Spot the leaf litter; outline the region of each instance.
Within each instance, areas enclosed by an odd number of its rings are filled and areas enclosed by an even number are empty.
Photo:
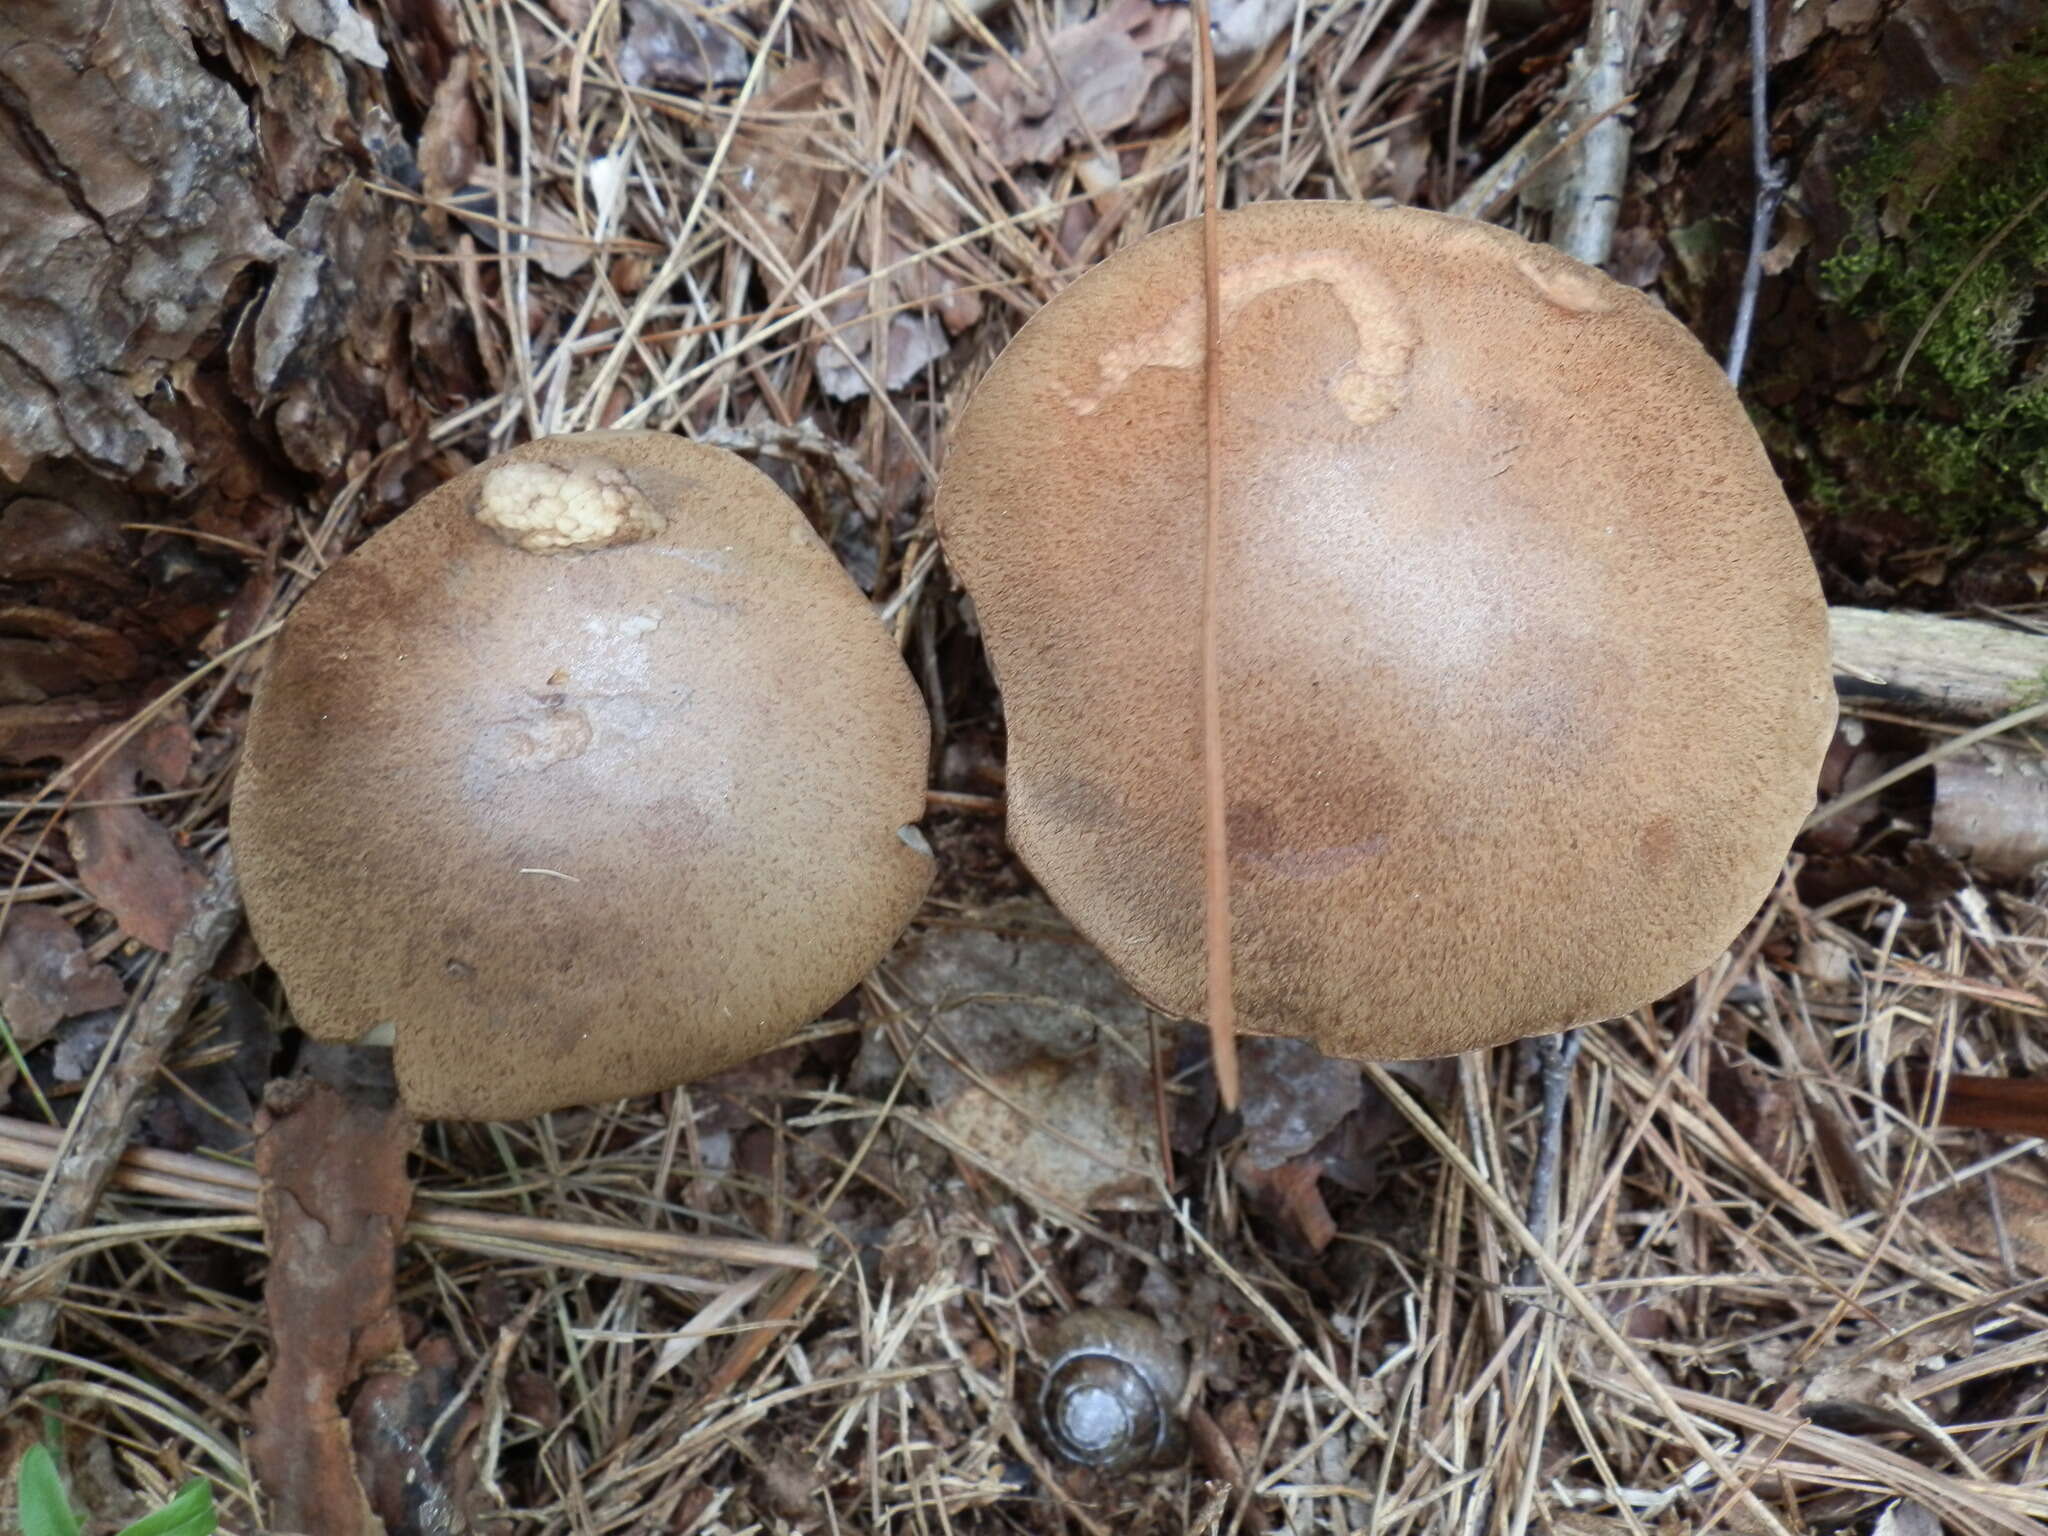
[[[1620,1344],[1518,1277],[1524,1254],[1474,1186],[1353,1070],[1248,1041],[1245,1118],[1222,1118],[1189,1032],[1145,1017],[1071,936],[1003,904],[1025,881],[999,845],[1000,770],[961,779],[933,830],[959,862],[917,932],[872,981],[760,1069],[663,1097],[494,1129],[430,1126],[410,1162],[389,1125],[362,1127],[363,1157],[318,1176],[272,1149],[263,1174],[152,1113],[136,1164],[75,1234],[54,1357],[5,1426],[30,1435],[53,1408],[117,1487],[168,1492],[195,1469],[217,1473],[230,1529],[275,1528],[296,1473],[246,1474],[280,1379],[315,1403],[332,1510],[428,1530],[449,1511],[496,1529],[1190,1529],[1212,1476],[1236,1480],[1222,1520],[1255,1529],[1652,1531],[1768,1524],[1698,1463],[1689,1435],[1708,1436],[1746,1490],[1816,1529],[2007,1531],[2048,1517],[2038,1485],[2043,1170],[2029,1141],[1932,1117],[1894,1070],[2038,1078],[2048,910],[2031,870],[1994,878],[1921,783],[1884,794],[1833,844],[1813,843],[1725,966],[1648,1012],[1587,1033],[1563,1139],[1553,1257]],[[179,21],[122,0],[108,34],[185,86],[166,103],[120,102],[132,165],[69,133],[47,140],[83,186],[209,187],[221,216],[195,231],[118,210],[31,294],[76,312],[59,412],[1,418],[0,575],[24,685],[0,700],[11,896],[0,956],[41,1012],[88,1076],[120,1020],[107,977],[132,986],[221,833],[223,794],[265,629],[325,563],[427,486],[521,436],[606,422],[828,441],[882,488],[858,518],[817,462],[773,464],[836,531],[933,704],[940,762],[1001,737],[971,613],[935,562],[924,510],[950,413],[1014,328],[1079,268],[1190,207],[1189,21],[1176,5],[921,6],[587,4],[200,5]],[[1565,92],[1583,8],[1216,5],[1230,195],[1454,199],[1537,129]],[[1740,7],[1646,5],[1638,142],[1616,267],[1706,330],[1738,274],[1686,199],[1745,200]],[[1050,1465],[1023,1410],[1047,1323],[1077,1302],[1148,1309],[1189,1346],[1194,1460],[1114,1483]],[[1850,89],[1884,61],[1887,97],[1980,67],[2012,8],[1988,4],[1965,36],[1934,0],[1804,7],[1782,23],[1788,121],[1870,110]],[[1403,1077],[1437,1129],[1516,1202],[1534,1156],[1535,1087],[1505,1054]],[[305,1339],[319,1293],[278,1281],[280,1252],[318,1252],[296,1202],[374,1230],[336,1315],[347,1347]],[[823,1267],[794,1272],[521,1235],[531,1220],[633,1238],[815,1239]],[[16,1083],[0,1144],[10,1203],[46,1188],[42,1108]],[[1827,175],[1774,257],[1773,294],[1804,295],[1830,238]],[[165,1075],[230,1120],[248,1112],[200,1076],[248,1049],[243,1033],[201,1027]],[[1852,596],[1885,601],[1887,546],[1869,529],[1821,546]],[[147,263],[196,264],[185,315],[141,314],[125,275]],[[8,230],[73,230],[76,209],[48,182]],[[1920,751],[1919,728],[1869,720],[1874,763]],[[399,1195],[415,1175],[441,1212],[513,1225],[437,1228]],[[1493,216],[1542,235],[1535,182]],[[73,768],[133,724],[88,795]]]

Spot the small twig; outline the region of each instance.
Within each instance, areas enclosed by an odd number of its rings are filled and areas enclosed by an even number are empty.
[[[1752,159],[1756,188],[1750,244],[1728,355],[1727,372],[1732,383],[1739,385],[1743,375],[1760,292],[1764,257],[1770,246],[1773,223],[1787,185],[1786,168],[1771,157],[1768,91],[1768,0],[1749,0],[1750,32]]]
[[[776,1297],[751,1324],[752,1330],[739,1340],[697,1393],[697,1402],[713,1403],[730,1391],[778,1338],[786,1335],[798,1315],[822,1282],[816,1271],[793,1275]]]
[[[1526,1224],[1539,1243],[1549,1243],[1552,1199],[1561,1155],[1562,1133],[1573,1068],[1581,1045],[1581,1032],[1575,1029],[1529,1041],[1529,1053],[1536,1057],[1542,1080],[1542,1107],[1536,1156],[1531,1173],[1526,1213]],[[1540,1279],[1533,1261],[1524,1258],[1516,1284],[1533,1288]]]
[[[170,953],[158,966],[124,1036],[108,1043],[101,1073],[77,1106],[43,1189],[40,1212],[33,1208],[0,1273],[14,1269],[30,1241],[68,1233],[89,1221],[135,1132],[167,1052],[178,1037],[194,994],[239,924],[241,907],[231,847],[223,849]],[[39,1368],[33,1350],[47,1348],[54,1334],[61,1304],[55,1296],[24,1301],[0,1329],[0,1379],[20,1388]]]
[[[1587,265],[1599,266],[1609,258],[1625,186],[1632,132],[1625,115],[1617,110],[1627,97],[1631,56],[1642,13],[1642,0],[1601,0],[1595,7],[1585,54],[1583,85],[1585,109],[1594,119],[1583,141],[1583,152],[1564,191],[1552,243]]]
[[[1568,93],[1487,168],[1475,176],[1445,211],[1461,217],[1489,220],[1505,208],[1512,194],[1504,189],[1525,187],[1536,171],[1548,165],[1560,147],[1577,105]]]
[[[1813,812],[1802,825],[1801,832],[1810,831],[1854,805],[1882,792],[1905,778],[1992,737],[2017,728],[2048,715],[2048,700],[2005,715],[1987,724],[1948,739],[1891,770],[1826,803]]]
[[[964,815],[1001,816],[1005,814],[1006,803],[1003,797],[934,789],[926,789],[926,813],[945,812]]]
[[[1574,1065],[1582,1042],[1582,1031],[1575,1029],[1523,1041],[1523,1060],[1541,1073],[1542,1099],[1537,1145],[1523,1217],[1533,1242],[1546,1252],[1551,1247],[1552,1201],[1561,1154],[1564,1117]],[[1509,1314],[1508,1341],[1511,1349],[1509,1371],[1520,1384],[1518,1395],[1531,1390],[1530,1365],[1540,1347],[1537,1329],[1529,1326],[1531,1309],[1541,1302],[1546,1288],[1534,1255],[1525,1255],[1517,1268],[1512,1286],[1523,1295],[1516,1299]],[[1488,1492],[1487,1503],[1491,1509],[1493,1493]]]
[[[1845,707],[1858,706],[1941,720],[1987,721],[2040,700],[2043,678],[2048,676],[2048,635],[1978,619],[1951,618],[1923,613],[1831,607],[1828,614],[1836,688]]]
[[[1577,125],[1560,140],[1552,144],[1503,186],[1490,176],[1485,193],[1469,204],[1462,199],[1452,207],[1451,212],[1489,222],[1496,218],[1540,175],[1556,160],[1572,151],[1589,133],[1612,117],[1633,107],[1638,96],[1630,94]]]
[[[788,461],[804,458],[820,459],[832,465],[864,519],[872,525],[880,521],[885,498],[881,487],[849,446],[825,435],[815,424],[807,420],[788,427],[777,423],[756,423],[741,427],[716,428],[695,435],[698,442],[743,453],[761,453]]]

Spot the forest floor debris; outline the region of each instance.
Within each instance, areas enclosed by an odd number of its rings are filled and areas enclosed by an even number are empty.
[[[0,341],[30,306],[72,315],[60,408],[1,415],[0,708],[0,1005],[11,1028],[0,1193],[23,1222],[0,1283],[20,1386],[0,1435],[52,1441],[79,1496],[112,1510],[211,1476],[230,1532],[376,1511],[389,1530],[1512,1531],[1828,1528],[1896,1536],[2034,1530],[2048,1517],[2048,1313],[2037,1278],[2048,1243],[2041,1109],[1977,1082],[2048,1075],[2048,904],[2036,870],[1975,868],[1925,771],[1813,829],[1762,916],[1721,964],[1675,997],[1581,1037],[1545,1223],[1528,1221],[1544,1083],[1511,1052],[1348,1075],[1248,1041],[1244,1118],[1219,1117],[1199,1037],[1140,1010],[1040,906],[1001,841],[1001,718],[973,620],[938,560],[928,496],[952,415],[1008,335],[1080,269],[1196,206],[1185,7],[1109,4],[403,0],[377,7],[111,3],[93,31],[59,0],[31,0],[0,19],[1,60],[35,28],[59,41],[18,107],[42,124],[58,86],[102,90],[95,40],[161,67],[165,99],[104,97],[119,132],[45,123],[52,161],[9,192],[37,216],[0,227],[90,237],[87,264],[9,263],[0,277]],[[936,891],[906,948],[783,1052],[664,1097],[495,1127],[367,1125],[338,1187],[300,1193],[274,1119],[251,1162],[241,1097],[206,1074],[293,1064],[229,1015],[280,1007],[248,944],[223,935],[172,1000],[156,949],[220,905],[193,878],[220,846],[227,786],[266,629],[329,560],[427,487],[517,439],[595,425],[646,425],[736,444],[793,493],[889,622],[934,712]],[[1754,191],[1745,7],[1647,0],[1619,99],[1611,65],[1589,107],[1586,4],[1217,3],[1226,198],[1373,197],[1457,205],[1544,236],[1595,131],[1625,114],[1630,143],[1610,263],[1719,345],[1738,302]],[[1979,79],[2039,15],[2023,0],[1980,3],[1838,0],[1772,12],[1773,154],[1793,180],[1761,278],[1748,384],[1840,602],[1966,614],[2008,636],[2042,630],[2044,572],[2031,528],[1954,533],[1872,507],[1854,435],[1808,433],[1807,403],[1867,423],[1882,330],[1829,304],[1818,268],[1868,213],[1848,169],[1884,120]],[[1187,1463],[1114,1480],[1054,1466],[1028,1423],[1047,1327],[1075,1305],[1137,1307],[1169,1325],[1192,1359]],[[2038,702],[2027,641],[2001,641],[1974,705],[1943,727],[1896,647],[1870,666],[1826,790],[1855,795],[1958,730]],[[370,1222],[338,1340],[287,1273],[319,1233],[287,1208]],[[292,1390],[322,1405],[330,1480],[315,1498],[262,1451]],[[138,308],[131,276],[189,269],[184,309]],[[153,223],[174,186],[207,188],[221,218]],[[1102,1132],[1054,1178],[1041,1148]],[[125,1046],[148,1017],[163,1030],[160,1063]]]

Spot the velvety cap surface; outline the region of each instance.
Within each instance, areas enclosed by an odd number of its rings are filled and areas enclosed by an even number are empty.
[[[1797,524],[1732,388],[1692,336],[1651,301],[1546,247],[1445,215],[1332,203],[1269,203],[1222,216],[1223,557],[1221,631],[1237,1000],[1247,1030],[1304,1036],[1332,1055],[1382,1058],[1441,1054],[1616,1015],[1668,991],[1710,963],[1766,897],[1806,810],[1835,715],[1823,599]],[[1006,701],[1010,838],[1051,896],[1155,1004],[1186,1017],[1203,1011],[1199,610],[1204,489],[1202,230],[1194,221],[1162,231],[1079,278],[1024,328],[976,392],[951,441],[937,504],[948,559],[971,593]]]
[[[790,500],[735,456],[662,433],[593,433],[533,442],[449,481],[329,570],[304,597],[276,642],[256,698],[231,813],[253,933],[310,1033],[345,1040],[391,1022],[402,1094],[421,1116],[504,1118],[660,1089],[716,1071],[774,1045],[858,983],[913,915],[930,880],[930,857],[900,834],[922,816],[929,724],[907,669],[863,598]]]

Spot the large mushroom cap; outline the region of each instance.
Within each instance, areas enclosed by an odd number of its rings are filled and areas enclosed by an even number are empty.
[[[858,983],[916,911],[932,867],[911,825],[922,816],[929,724],[908,672],[866,603],[792,503],[767,478],[732,455],[660,433],[620,431],[538,440],[442,485],[320,578],[279,635],[255,701],[231,814],[252,929],[309,1033],[344,1040],[392,1023],[401,1093],[421,1116],[502,1118],[655,1090],[711,1073],[773,1045]]]
[[[1446,215],[1328,203],[1272,203],[1221,216],[1222,558],[1220,632],[1237,1005],[1248,1031],[1305,1036],[1329,1054],[1373,1059],[1442,1054],[1612,1016],[1667,992],[1712,961],[1766,897],[1810,799],[1834,715],[1823,600],[1798,527],[1732,388],[1687,331],[1647,299],[1550,249]],[[976,392],[953,436],[936,508],[949,559],[971,593],[1006,700],[1010,838],[1051,896],[1155,1004],[1187,1017],[1203,1010],[1199,609],[1205,468],[1201,227],[1191,222],[1163,231],[1089,271],[1027,324]]]

